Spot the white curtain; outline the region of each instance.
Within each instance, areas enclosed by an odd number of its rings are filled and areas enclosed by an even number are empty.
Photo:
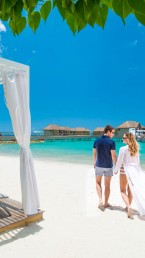
[[[29,145],[30,145],[31,125],[30,113],[29,106],[29,80],[27,72],[23,71],[13,72],[3,72],[3,82],[6,101],[7,106],[11,117],[13,128],[16,139],[21,148],[20,159],[20,174],[22,194],[22,207],[24,210],[25,214],[29,215],[37,213],[39,208],[39,201],[37,185],[34,168],[33,160],[31,152]]]

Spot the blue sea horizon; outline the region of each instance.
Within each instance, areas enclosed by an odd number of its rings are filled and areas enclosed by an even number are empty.
[[[48,141],[37,143],[32,143],[30,147],[31,147],[33,157],[37,159],[44,160],[50,160],[56,162],[67,162],[72,163],[83,164],[92,165],[93,163],[93,159],[92,152],[94,140],[92,139],[93,140],[85,141],[60,141],[62,140],[52,142]],[[19,156],[20,150],[20,148],[18,144],[0,144],[0,155],[9,156]],[[141,163],[144,167],[145,165],[145,143],[139,143],[140,149],[140,157]],[[116,147],[117,153],[118,155],[119,149],[120,147],[124,146],[123,142],[116,142]]]

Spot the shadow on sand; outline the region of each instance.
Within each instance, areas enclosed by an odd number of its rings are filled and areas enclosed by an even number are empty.
[[[119,211],[124,212],[126,212],[126,209],[120,206],[113,205],[113,206],[107,208],[107,209]],[[133,216],[137,216],[137,218],[143,221],[145,221],[145,214],[144,216],[140,216],[138,211],[134,209],[132,209],[132,214]]]
[[[30,235],[34,235],[42,230],[43,228],[38,225],[39,222],[38,221],[36,225],[36,223],[32,223],[24,227],[20,228],[18,228],[11,230],[1,233],[0,234],[0,246],[2,246],[6,244],[8,244],[18,239],[23,238],[24,238]]]

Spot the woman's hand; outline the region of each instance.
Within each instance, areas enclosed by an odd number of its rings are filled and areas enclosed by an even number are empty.
[[[117,168],[115,167],[114,166],[113,173],[115,174],[119,173],[118,172]]]

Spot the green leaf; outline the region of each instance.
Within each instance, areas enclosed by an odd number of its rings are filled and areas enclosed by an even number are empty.
[[[18,34],[17,33],[17,29],[16,24],[13,19],[10,19],[9,24],[10,27],[14,35]]]
[[[119,15],[122,19],[124,22],[124,20],[132,11],[132,10],[127,1],[128,0],[113,0],[112,3],[113,11],[114,9],[115,13]]]
[[[84,13],[86,20],[89,20],[90,17],[93,12],[94,8],[95,10],[98,5],[98,3],[96,1],[92,2],[93,1],[88,1],[86,5],[86,3],[84,3]]]
[[[27,10],[29,10],[29,8],[34,8],[37,4],[39,0],[22,0],[25,8]]]
[[[144,26],[145,24],[145,14],[141,14],[137,12],[134,12],[135,15],[139,22],[143,24]]]
[[[70,28],[73,33],[75,34],[75,32],[76,32],[78,27],[76,21],[75,22],[75,17],[72,15],[68,15],[68,18],[67,16],[66,21]]]
[[[128,2],[130,6],[134,11],[134,13],[135,17],[139,20],[138,21],[144,25],[145,25],[145,1],[141,0],[138,0],[137,2],[134,0],[128,0]]]
[[[6,13],[5,11],[5,14],[0,13],[0,19],[4,21],[8,21],[10,16],[10,10],[12,9],[8,9]]]
[[[89,0],[84,0],[84,1],[87,6],[88,1]]]
[[[79,32],[85,27],[87,23],[86,23],[81,20],[81,21],[78,25],[78,32]]]
[[[21,15],[23,8],[23,2],[20,0],[19,1],[18,0],[13,8],[14,14],[16,16],[21,16]]]
[[[59,2],[57,1],[59,0],[53,0],[53,8],[57,6]]]
[[[105,4],[108,8],[112,9],[112,0],[101,0],[100,2],[101,4]]]
[[[62,0],[62,6],[63,8],[67,8],[67,0]]]
[[[94,27],[94,25],[97,19],[98,14],[98,10],[99,6],[98,1],[93,1],[95,2],[90,1],[89,3],[88,1],[87,10],[89,12],[88,14],[88,18],[89,16],[88,20],[87,20],[90,26]],[[85,12],[85,17],[87,17],[86,14],[86,9]]]
[[[127,0],[130,7],[136,12],[143,15],[145,14],[145,1],[143,0]]]
[[[98,10],[97,14],[96,23],[103,28],[104,28],[107,18],[108,14],[108,7],[105,5],[103,5],[99,7]]]
[[[26,26],[27,22],[26,23],[26,18],[24,17],[19,17],[17,20],[18,34],[18,35],[23,31]]]
[[[10,1],[4,0],[0,0],[0,11],[2,15],[6,15],[5,14],[9,8],[12,8],[15,4],[17,0],[8,0]]]
[[[62,7],[65,8],[69,8],[70,7],[72,2],[70,1],[72,0],[62,0]]]
[[[60,2],[58,2],[57,7],[59,12],[63,19],[64,21],[66,18],[66,11],[63,7],[62,9],[62,4],[61,6]]]
[[[76,13],[75,12],[75,4],[73,2],[70,7],[72,14]]]
[[[97,19],[97,11],[95,10],[93,10],[89,17],[88,22],[89,25],[93,27],[94,27],[94,25]]]
[[[28,23],[32,30],[35,32],[38,27],[40,23],[40,13],[36,11],[36,12],[29,13],[28,18]]]
[[[42,6],[40,10],[41,18],[42,18],[46,21],[49,14],[51,10],[52,6],[51,5],[51,1],[46,1]]]
[[[79,1],[77,0],[71,0],[72,3],[75,4]],[[87,0],[85,0],[83,1],[87,2]]]
[[[24,17],[19,17],[21,16],[17,17],[16,17],[12,19],[10,19],[9,24],[9,25],[11,29],[14,34],[15,36],[16,34],[19,35],[25,27],[27,23],[26,20],[26,18]]]
[[[84,6],[87,5],[82,1],[78,1],[75,6],[74,18],[75,17],[78,19],[80,19],[85,22],[86,21],[85,14]]]

